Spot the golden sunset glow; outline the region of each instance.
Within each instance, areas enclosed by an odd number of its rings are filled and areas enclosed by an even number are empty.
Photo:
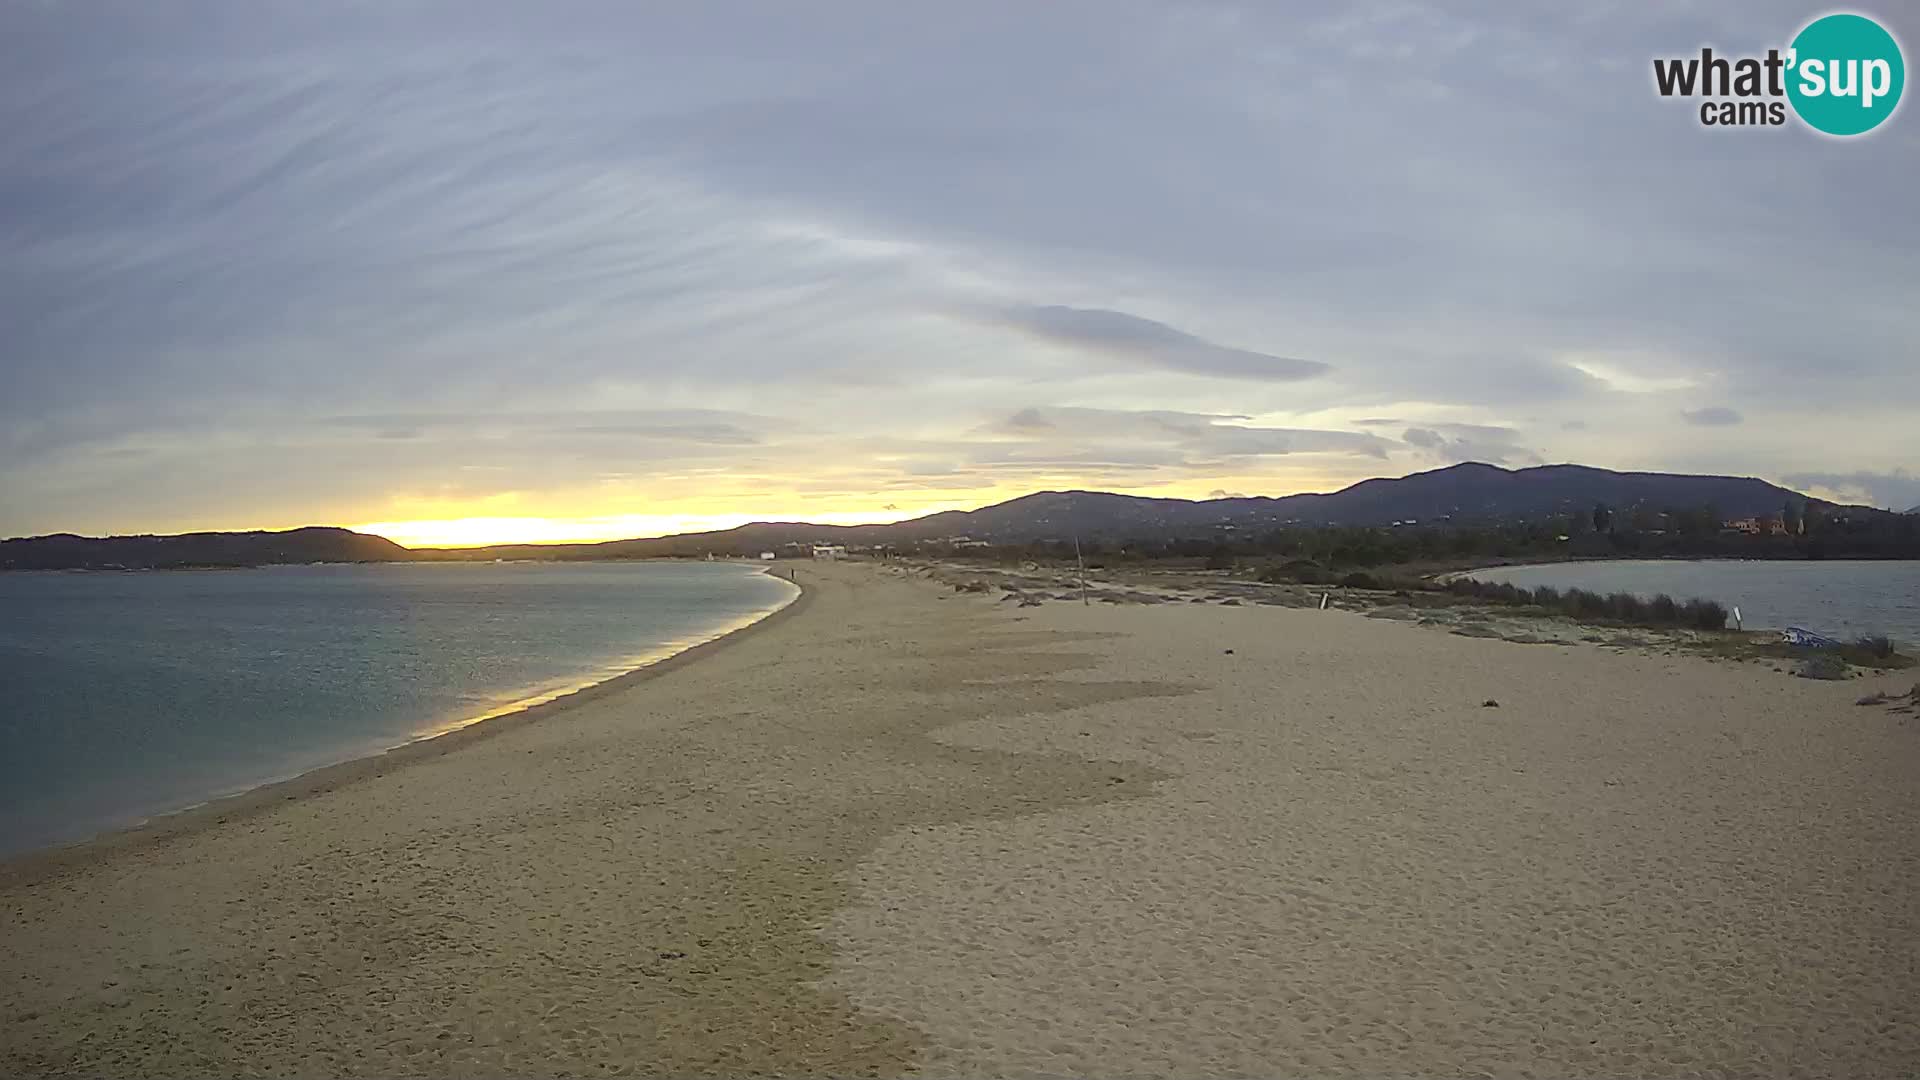
[[[754,521],[775,520],[802,520],[822,524],[885,523],[931,511],[881,511],[865,512],[856,511],[796,512],[791,514],[623,515],[597,517],[467,517],[373,522],[349,526],[356,531],[382,536],[406,547],[475,547],[502,544],[587,543],[729,529]]]
[[[1244,494],[1287,494],[1301,491],[1334,490],[1366,475],[1362,466],[1357,475],[1339,471],[1271,473],[1195,481],[1117,485],[1109,478],[1063,475],[1037,478],[1033,486],[1004,486],[873,495],[831,495],[812,498],[779,497],[715,490],[707,500],[654,503],[651,513],[578,512],[560,500],[531,501],[509,493],[463,502],[430,498],[396,497],[388,508],[395,516],[348,526],[356,531],[379,535],[407,547],[476,547],[503,544],[590,543],[722,530],[754,522],[802,522],[830,525],[883,524],[950,510],[969,510],[1043,490],[1108,490],[1140,495],[1195,499]]]

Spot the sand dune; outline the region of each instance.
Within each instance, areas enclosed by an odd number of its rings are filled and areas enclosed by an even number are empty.
[[[1186,604],[1023,608],[858,565],[803,568],[804,608],[667,673],[397,760],[356,765],[133,834],[0,869],[0,1073],[150,1075],[1102,1075],[1910,1075],[1920,1064],[1920,727],[1852,700],[1870,687],[1794,681],[1751,666],[1471,639],[1334,612]]]

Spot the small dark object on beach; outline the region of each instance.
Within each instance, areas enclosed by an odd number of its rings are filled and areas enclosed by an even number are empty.
[[[1224,650],[1224,655],[1234,655],[1235,650],[1230,648]]]
[[[1862,697],[1856,700],[1856,706],[1867,706],[1885,704],[1890,700],[1885,694],[1876,692]]]
[[[1493,699],[1488,699],[1482,702],[1482,708],[1496,708],[1500,707],[1498,701]]]

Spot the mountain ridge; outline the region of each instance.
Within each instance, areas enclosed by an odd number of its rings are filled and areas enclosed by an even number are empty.
[[[1397,477],[1370,478],[1333,492],[1194,500],[1085,490],[1039,491],[976,509],[944,511],[894,523],[828,526],[804,522],[754,522],[726,530],[575,544],[505,544],[471,548],[405,548],[382,537],[319,526],[296,530],[91,538],[69,534],[0,540],[0,569],[135,568],[306,562],[449,561],[501,558],[592,559],[719,553],[749,555],[793,543],[906,544],[961,537],[998,544],[1047,540],[1191,536],[1231,530],[1339,525],[1456,524],[1540,519],[1591,513],[1597,504],[1619,511],[1713,508],[1722,520],[1779,515],[1790,505],[1828,510],[1838,505],[1751,477],[1617,471],[1573,464],[1543,465],[1514,470],[1482,462],[1469,462]],[[1845,507],[1863,514],[1887,514],[1871,507]]]
[[[0,540],[0,569],[33,569],[116,568],[139,569],[242,566],[314,562],[353,562],[404,561],[410,557],[409,550],[386,538],[331,526],[310,526],[287,530],[209,531],[168,535],[145,534],[88,538],[70,533]]]

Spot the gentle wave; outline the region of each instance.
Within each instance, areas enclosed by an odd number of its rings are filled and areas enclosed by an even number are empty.
[[[218,573],[0,574],[0,687],[0,852],[16,852],[93,835],[321,768],[445,734],[590,688],[746,626],[793,601],[797,588],[754,567],[724,563],[600,563],[282,567]]]

